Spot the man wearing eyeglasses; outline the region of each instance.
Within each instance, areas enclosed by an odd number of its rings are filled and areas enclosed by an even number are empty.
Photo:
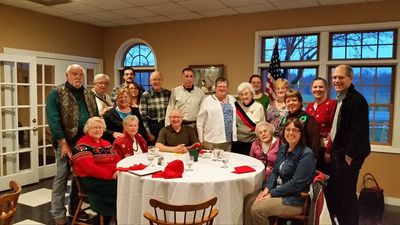
[[[335,224],[335,216],[339,224],[354,225],[358,225],[359,212],[358,211],[358,201],[356,193],[357,182],[360,169],[365,159],[370,153],[369,131],[368,104],[365,98],[354,88],[353,79],[353,69],[347,65],[339,65],[334,69],[333,76],[333,85],[337,93],[337,105],[330,135],[332,142],[330,163],[331,165],[330,177],[326,191],[326,195],[327,203],[333,224]]]
[[[110,79],[108,75],[104,74],[98,74],[94,76],[94,86],[92,89],[92,91],[96,97],[96,103],[98,108],[99,114],[99,116],[103,116],[105,112],[112,108],[112,104],[111,97],[106,93],[108,89]]]

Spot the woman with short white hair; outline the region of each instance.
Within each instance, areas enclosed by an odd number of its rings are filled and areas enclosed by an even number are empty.
[[[250,152],[250,156],[259,159],[266,166],[266,170],[265,181],[267,180],[274,166],[280,144],[280,140],[274,136],[274,126],[269,123],[265,121],[261,121],[261,122],[257,124],[255,130],[257,138],[252,144]]]
[[[235,103],[236,113],[237,137],[237,141],[232,143],[232,151],[240,154],[249,155],[252,143],[256,138],[255,127],[258,122],[265,121],[265,117],[264,108],[261,103],[254,101],[255,92],[253,86],[247,82],[243,82],[237,87],[238,99]]]

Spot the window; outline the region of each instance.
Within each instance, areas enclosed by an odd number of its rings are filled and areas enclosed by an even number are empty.
[[[396,74],[400,69],[396,52],[399,51],[397,43],[398,30],[400,23],[394,23],[369,24],[322,27],[303,28],[295,30],[296,34],[293,29],[261,32],[256,32],[256,39],[260,41],[255,55],[259,55],[255,67],[265,80],[274,45],[274,40],[278,39],[278,46],[281,62],[281,68],[283,76],[288,79],[291,88],[300,90],[305,104],[314,101],[310,88],[312,80],[316,77],[322,77],[327,79],[331,86],[331,74],[334,67],[340,64],[347,64],[353,67],[354,75],[353,83],[358,91],[363,94],[369,104],[370,140],[372,145],[390,145],[400,149],[400,140],[392,139],[394,131],[400,133],[400,128],[392,123],[400,119],[400,113],[398,109],[395,111],[394,103],[396,98],[400,98],[400,93],[396,93]],[[330,86],[330,90],[328,94],[331,98],[335,98],[337,92]],[[392,152],[392,150],[379,147],[379,151]]]
[[[151,86],[149,81],[151,73],[155,70],[155,57],[152,50],[148,45],[139,43],[141,44],[135,44],[129,48],[124,55],[123,62],[123,66],[128,66],[134,68],[135,78],[135,82],[143,86],[145,90],[149,90]],[[120,80],[122,80],[123,74],[120,74]]]
[[[331,33],[330,39],[331,39],[331,52],[330,59],[374,59],[381,58],[381,59],[394,57],[394,50],[395,30],[388,30],[386,31],[373,31],[363,32],[335,33]]]
[[[376,144],[384,144],[391,143],[391,118],[393,115],[393,98],[391,94],[394,70],[394,66],[353,66],[354,78],[353,83],[358,91],[364,96],[368,103],[369,109],[370,141]],[[335,96],[336,92],[332,86],[331,89],[331,96]],[[331,70],[330,76],[332,74],[334,67],[331,67],[330,72]]]
[[[311,34],[309,35],[302,35],[282,36],[278,37],[278,46],[280,58],[281,61],[313,61],[317,60],[318,56],[318,34]],[[275,42],[275,37],[264,37],[263,40],[262,62],[266,62],[270,61]]]

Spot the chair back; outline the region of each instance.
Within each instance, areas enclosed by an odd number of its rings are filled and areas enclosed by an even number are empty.
[[[161,225],[169,225],[173,224],[186,225],[202,225],[200,224],[212,225],[215,217],[218,215],[219,211],[214,207],[217,201],[217,196],[209,200],[198,204],[188,205],[173,205],[161,202],[155,199],[150,199],[149,203],[154,209],[154,216],[149,212],[144,212],[144,217],[149,220],[150,225],[156,224]]]
[[[0,197],[0,224],[3,225],[10,225],[12,224],[12,220],[17,208],[18,203],[18,199],[20,195],[21,191],[21,186],[15,181],[11,180],[9,183],[10,189],[10,193],[7,193],[1,196]]]

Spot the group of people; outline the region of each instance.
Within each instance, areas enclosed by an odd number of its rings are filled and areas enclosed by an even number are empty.
[[[116,178],[116,164],[121,159],[134,154],[147,152],[149,145],[154,145],[164,152],[184,153],[199,141],[204,150],[218,148],[254,157],[262,161],[266,169],[263,191],[246,197],[244,212],[244,224],[269,224],[268,217],[288,213],[300,213],[303,200],[299,193],[306,191],[315,174],[317,168],[330,176],[325,192],[328,206],[332,221],[338,220],[340,224],[358,224],[358,218],[356,188],[359,170],[370,151],[369,138],[368,105],[364,97],[354,89],[352,68],[346,65],[337,66],[333,73],[333,85],[338,93],[337,100],[327,99],[327,82],[322,78],[316,78],[310,88],[316,100],[303,110],[302,94],[296,90],[289,89],[289,82],[284,79],[277,79],[274,85],[276,97],[272,102],[262,90],[262,78],[258,75],[252,75],[248,82],[241,83],[237,88],[237,97],[228,94],[228,80],[220,76],[215,82],[215,94],[205,95],[204,91],[193,84],[195,75],[191,68],[182,69],[182,84],[171,91],[163,88],[163,77],[159,71],[154,71],[150,77],[151,88],[147,91],[134,81],[134,69],[126,67],[122,70],[124,83],[112,90],[111,97],[107,94],[110,78],[104,74],[99,74],[94,77],[94,86],[91,91],[83,86],[85,71],[81,65],[73,64],[66,69],[66,82],[53,89],[47,99],[46,110],[56,155],[57,173],[54,179],[52,194],[52,208],[51,212],[56,224],[66,224],[66,211],[64,204],[66,185],[71,170],[88,192],[90,202],[94,211],[112,221],[115,216]],[[71,189],[69,211],[71,215],[75,211],[77,203],[76,186],[73,181]]]

